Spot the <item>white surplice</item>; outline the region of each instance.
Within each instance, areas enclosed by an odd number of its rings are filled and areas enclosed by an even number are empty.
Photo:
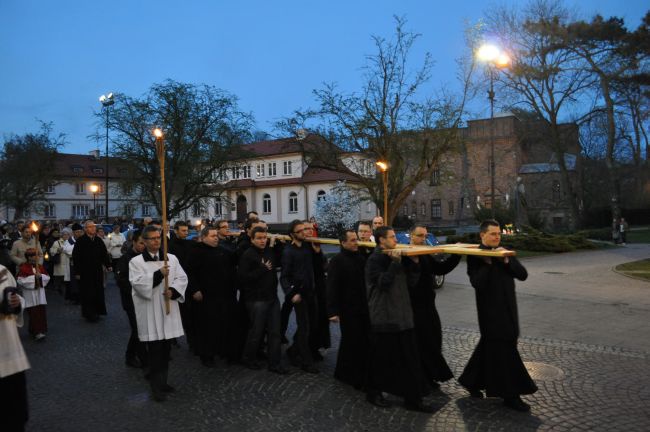
[[[18,327],[22,327],[23,323],[22,311],[25,307],[25,301],[21,296],[21,304],[22,308],[20,314],[4,316],[0,313],[0,378],[4,378],[11,375],[21,372],[30,368],[30,366],[23,348],[18,332]],[[16,287],[16,281],[8,271],[5,280],[0,285],[0,305],[4,297],[3,293],[6,287]],[[0,264],[0,270],[6,268]]]

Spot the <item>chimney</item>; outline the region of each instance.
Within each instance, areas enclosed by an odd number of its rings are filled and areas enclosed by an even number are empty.
[[[93,159],[98,160],[100,157],[100,151],[101,150],[97,149],[89,152],[89,155],[93,157]]]

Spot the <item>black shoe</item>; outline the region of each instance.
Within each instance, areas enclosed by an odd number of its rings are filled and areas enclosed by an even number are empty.
[[[286,375],[290,373],[289,369],[285,368],[281,366],[271,366],[267,368],[270,372],[275,373],[281,375]]]
[[[215,360],[210,358],[202,358],[201,361],[202,365],[208,368],[215,368],[216,366]]]
[[[132,367],[135,368],[142,368],[143,366],[140,360],[136,357],[132,358],[127,358],[125,361],[126,366]]]
[[[505,399],[504,401],[504,405],[514,410],[522,412],[526,412],[530,411],[530,405],[529,405],[522,400],[519,396],[515,396],[517,397]]]
[[[430,414],[436,412],[436,409],[433,407],[428,405],[424,405],[421,401],[417,402],[405,402],[404,408],[408,410],[425,413],[429,413]]]
[[[166,385],[163,385],[162,390],[165,393],[171,393],[175,392],[175,388],[172,386],[168,384],[164,384]]]
[[[299,367],[301,366],[302,360],[300,356],[293,351],[289,350],[287,350],[287,356],[292,366]]]
[[[247,362],[243,362],[243,365],[247,368],[253,370],[259,370],[261,369],[261,365],[258,362],[254,361],[251,361]]]
[[[313,365],[302,365],[301,368],[304,371],[311,374],[317,374],[320,372],[318,368],[317,368]]]
[[[484,395],[481,390],[475,389],[466,389],[469,391],[470,395],[472,398],[483,399],[484,397]]]
[[[387,408],[391,407],[391,403],[387,400],[385,399],[381,393],[377,393],[379,394],[369,394],[366,396],[366,400],[370,403],[378,407],[383,408]]]

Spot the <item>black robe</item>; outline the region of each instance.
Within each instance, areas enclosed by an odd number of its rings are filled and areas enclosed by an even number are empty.
[[[76,275],[80,275],[79,284],[79,288],[82,316],[87,319],[92,320],[96,319],[98,315],[106,315],[106,308],[104,294],[104,273],[103,266],[110,266],[110,257],[102,239],[95,235],[92,239],[88,236],[83,234],[76,242],[73,251],[74,270]]]
[[[314,254],[313,259],[315,289],[318,306],[317,307],[318,315],[317,320],[318,324],[316,328],[311,329],[310,344],[312,351],[316,351],[320,348],[328,349],[331,345],[329,322],[327,307],[327,287],[325,275],[327,268],[327,262],[323,260],[321,256]]]
[[[353,252],[343,249],[340,253],[333,257],[328,266],[327,287],[327,306],[329,316],[339,316],[341,335],[334,377],[359,389],[365,386],[367,376],[370,339],[370,322],[369,318],[364,275],[365,259],[359,252]]]
[[[481,338],[464,371],[458,381],[465,387],[472,390],[486,390],[487,395],[510,398],[523,394],[531,394],[537,391],[537,387],[527,372],[517,349],[517,340],[519,336],[519,327],[514,278],[524,281],[527,277],[527,271],[515,257],[509,257],[509,263],[505,264],[503,259],[467,256],[467,270],[471,283],[475,290],[480,332]],[[482,245],[481,249],[490,249]]]
[[[190,297],[199,290],[203,297],[202,301],[193,301],[192,312],[196,332],[195,351],[203,358],[208,359],[218,355],[229,360],[236,360],[239,354],[237,336],[240,332],[235,314],[236,310],[236,293],[234,284],[235,272],[231,257],[222,248],[210,246],[204,243],[198,243],[190,252],[188,263],[189,284],[186,297]]]
[[[452,255],[443,261],[438,261],[433,255],[423,255],[419,257],[420,267],[420,277],[416,285],[409,286],[409,292],[413,311],[414,327],[424,373],[429,381],[443,382],[450,379],[454,376],[442,354],[442,335],[441,322],[435,304],[434,276],[447,274],[457,266],[460,260],[461,255]]]

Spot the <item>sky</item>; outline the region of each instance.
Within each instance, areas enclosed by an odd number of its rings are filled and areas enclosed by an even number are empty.
[[[212,85],[238,96],[241,110],[253,113],[257,129],[272,132],[274,122],[298,109],[314,106],[313,90],[321,88],[324,82],[335,82],[345,91],[359,89],[365,56],[374,52],[371,34],[390,38],[394,30],[394,15],[406,17],[406,28],[422,35],[414,48],[413,59],[416,63],[428,50],[435,61],[431,81],[423,91],[455,87],[456,60],[465,50],[463,30],[468,23],[476,23],[490,7],[504,3],[474,0],[351,0],[343,1],[253,0],[245,1],[203,0],[125,0],[99,1],[0,0],[0,138],[3,142],[12,135],[39,131],[39,121],[52,122],[54,132],[66,134],[65,153],[85,153],[105,145],[90,138],[96,127],[95,113],[100,110],[99,95],[116,91],[136,98],[144,95],[152,84],[171,79],[187,83]],[[647,0],[564,0],[588,19],[595,14],[623,17],[629,29],[636,28],[649,6]],[[509,1],[509,5],[524,5],[524,1]]]

